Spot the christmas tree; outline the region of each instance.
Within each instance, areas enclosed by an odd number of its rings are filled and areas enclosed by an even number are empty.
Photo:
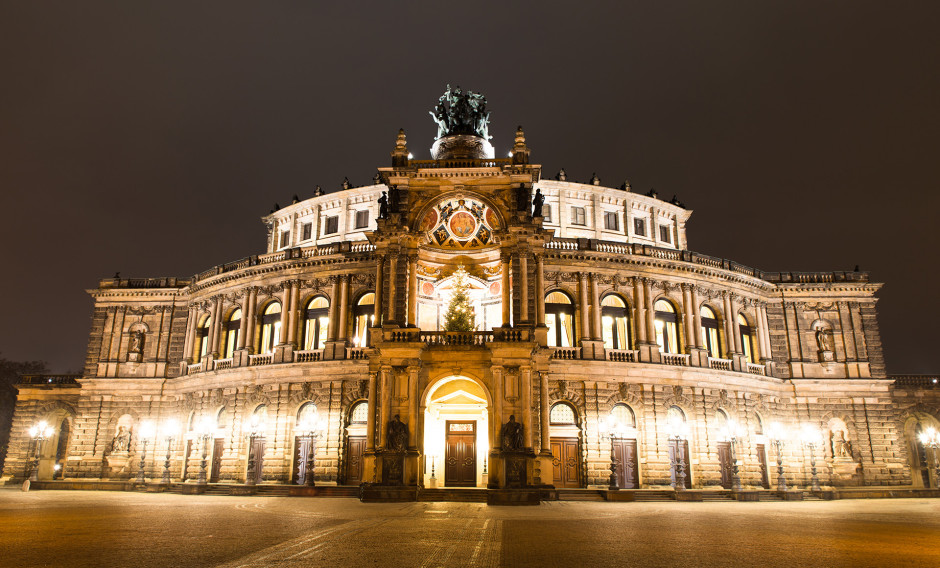
[[[467,272],[461,265],[453,274],[453,290],[444,319],[444,327],[445,331],[469,332],[474,330],[474,310],[468,292],[470,286]]]

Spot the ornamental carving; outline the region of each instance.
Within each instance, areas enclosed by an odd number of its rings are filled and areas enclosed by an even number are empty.
[[[249,406],[256,406],[262,404],[269,405],[269,397],[264,393],[264,389],[260,384],[247,387],[246,392],[246,401]]]
[[[436,246],[445,248],[468,249],[479,248],[493,244],[493,233],[500,229],[501,225],[498,214],[490,207],[480,201],[467,197],[445,198],[424,212],[419,223],[419,230],[427,235],[430,243]]]

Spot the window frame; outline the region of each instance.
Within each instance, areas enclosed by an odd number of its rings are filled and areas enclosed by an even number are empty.
[[[604,211],[604,222],[605,230],[620,232],[619,223],[619,213],[615,211]]]
[[[587,226],[586,221],[586,208],[583,206],[577,206],[571,205],[571,225],[576,226]]]
[[[574,302],[570,295],[561,290],[553,290],[548,292],[543,300],[545,307],[545,323],[549,328],[548,323],[549,315],[555,318],[555,335],[554,339],[549,333],[548,342],[550,347],[576,347],[576,330],[575,319],[576,311]],[[564,326],[559,315],[564,314],[569,316],[571,320],[571,332],[570,345],[564,345],[562,340],[563,334],[562,329]],[[564,295],[569,301],[569,303],[551,302],[546,301],[552,293],[558,293]]]
[[[335,235],[339,233],[339,215],[333,215],[331,216],[325,216],[324,221],[324,230],[323,235]]]
[[[634,236],[640,236],[638,237],[648,238],[647,231],[647,218],[643,216],[633,216],[633,232]]]
[[[369,224],[369,209],[364,209],[362,210],[356,210],[354,217],[354,229],[364,229],[368,228]]]

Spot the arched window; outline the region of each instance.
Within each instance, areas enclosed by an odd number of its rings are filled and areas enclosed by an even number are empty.
[[[311,299],[307,304],[304,316],[303,339],[303,350],[322,349],[325,345],[327,338],[329,323],[329,301],[323,296],[318,296]]]
[[[721,409],[717,409],[715,419],[716,417],[716,423],[717,431],[720,432],[727,428],[728,422],[728,417],[726,412]]]
[[[211,327],[211,316],[207,316],[197,328],[195,336],[194,353],[196,353],[198,358],[200,359],[208,354],[209,342],[209,335]]]
[[[574,409],[570,404],[563,402],[558,402],[552,406],[549,416],[550,416],[550,423],[557,425],[576,425],[576,417]]]
[[[279,339],[281,326],[281,304],[275,301],[268,304],[264,310],[261,321],[261,331],[259,353],[272,353]]]
[[[216,418],[216,429],[224,429],[228,418],[228,412],[226,407],[222,407],[218,412]]]
[[[255,408],[250,418],[250,424],[251,430],[263,436],[265,431],[268,414],[266,405],[262,404]]]
[[[601,300],[602,330],[605,349],[630,349],[628,310],[623,299],[613,294],[609,294]]]
[[[300,429],[310,431],[316,427],[318,420],[318,410],[316,406],[313,402],[306,402],[299,408],[297,416],[297,424]]]
[[[359,347],[365,347],[367,344],[367,337],[368,329],[375,325],[374,309],[375,299],[375,293],[369,292],[360,297],[353,309],[354,329],[352,338],[354,346]]]
[[[635,414],[629,406],[623,403],[618,403],[611,409],[611,416],[617,424],[624,428],[635,428],[636,424]]]
[[[703,341],[709,357],[718,358],[721,356],[719,334],[719,326],[717,317],[715,313],[710,307],[703,305],[700,310],[701,330]]]
[[[754,352],[751,332],[751,328],[746,318],[743,314],[739,313],[737,317],[742,341],[742,347],[746,360],[751,363],[755,363],[755,356]]]
[[[574,307],[569,295],[559,291],[549,292],[545,299],[545,323],[548,328],[548,347],[572,347],[574,342]]]
[[[764,434],[763,420],[760,414],[755,413],[756,422],[755,427],[755,435],[761,436],[765,435]]]
[[[676,310],[670,302],[661,299],[656,301],[654,305],[655,319],[654,323],[656,336],[656,341],[660,348],[661,352],[666,353],[676,354],[680,353],[681,346],[679,342]]]
[[[368,403],[364,401],[360,401],[353,405],[350,411],[350,416],[349,420],[350,424],[366,424],[368,417]]]
[[[225,325],[224,331],[225,335],[224,343],[223,358],[229,358],[233,357],[234,352],[237,347],[239,330],[240,328],[242,313],[240,309],[234,309]]]

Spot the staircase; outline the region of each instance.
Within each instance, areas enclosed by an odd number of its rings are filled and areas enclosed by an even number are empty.
[[[487,502],[487,489],[465,488],[438,488],[434,489],[422,488],[418,490],[417,500],[423,502],[478,502],[483,503]]]

